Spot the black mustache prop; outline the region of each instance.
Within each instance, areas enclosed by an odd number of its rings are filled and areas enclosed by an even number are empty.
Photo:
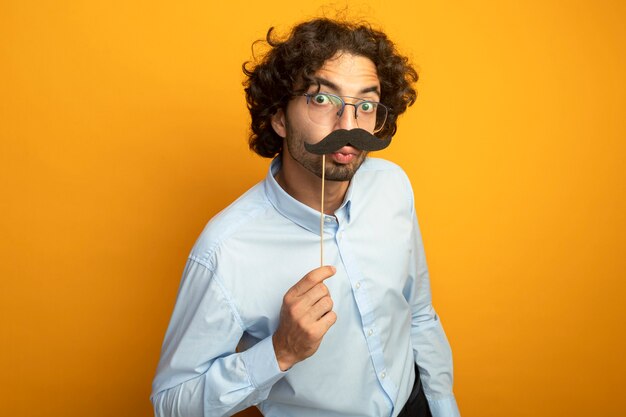
[[[375,151],[384,149],[390,144],[391,138],[382,139],[377,137],[363,129],[356,128],[350,130],[340,129],[332,132],[319,142],[315,144],[304,143],[305,149],[313,154],[322,155],[335,152],[347,145],[353,146],[357,149],[364,151]]]

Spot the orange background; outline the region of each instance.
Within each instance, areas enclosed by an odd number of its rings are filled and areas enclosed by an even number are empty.
[[[248,117],[243,98],[241,64],[251,57],[250,44],[274,24],[283,33],[292,23],[324,12],[332,16],[333,7],[293,1],[242,2],[88,1],[3,1],[0,5],[0,313],[2,336],[0,347],[0,414],[10,416],[150,416],[150,385],[187,253],[207,220],[266,174],[267,162],[247,150]],[[400,121],[400,129],[391,147],[380,155],[404,166],[413,183],[431,272],[434,298],[455,353],[455,390],[463,417],[623,415],[626,246],[625,156],[626,152],[626,3],[622,1],[361,1],[335,3],[350,15],[366,17],[384,29],[420,68],[419,100]]]

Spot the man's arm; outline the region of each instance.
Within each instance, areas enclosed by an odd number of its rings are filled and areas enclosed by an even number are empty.
[[[230,415],[266,399],[272,386],[284,375],[282,371],[315,353],[324,335],[336,320],[328,290],[322,281],[336,273],[333,267],[317,268],[307,274],[285,294],[280,316],[280,323],[276,332],[244,352],[236,353],[235,348],[246,329],[232,301],[215,273],[191,258],[185,269],[175,308],[164,342],[159,365],[153,385],[152,401],[156,416],[217,416]]]
[[[412,314],[411,338],[416,362],[420,371],[420,375],[424,389],[433,417],[456,417],[460,415],[452,389],[453,381],[453,370],[451,349],[440,321],[432,305],[429,277],[421,236],[415,213],[413,213],[413,245],[414,254],[411,269],[415,274],[413,278],[414,282],[409,294]]]
[[[184,272],[175,306],[162,348],[161,357],[153,384],[152,401],[156,416],[217,416],[230,415],[262,401],[267,397],[273,384],[283,376],[278,367],[270,336],[244,352],[236,353],[236,347],[244,331],[244,325],[229,295],[222,285],[219,277],[207,267],[194,259],[189,259]]]

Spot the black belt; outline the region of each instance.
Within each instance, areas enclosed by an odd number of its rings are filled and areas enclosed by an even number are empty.
[[[415,373],[416,375],[414,385],[408,400],[399,414],[398,417],[432,417],[427,400],[426,399],[421,382],[417,366],[415,366]]]

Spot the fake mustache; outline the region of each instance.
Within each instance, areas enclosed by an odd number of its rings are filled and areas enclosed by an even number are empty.
[[[350,129],[352,130],[339,129],[332,132],[319,142],[315,144],[304,143],[305,149],[309,152],[319,155],[333,153],[345,146],[350,145],[357,149],[364,151],[375,151],[384,149],[390,144],[391,138],[382,139],[377,137],[365,130],[360,128]]]

